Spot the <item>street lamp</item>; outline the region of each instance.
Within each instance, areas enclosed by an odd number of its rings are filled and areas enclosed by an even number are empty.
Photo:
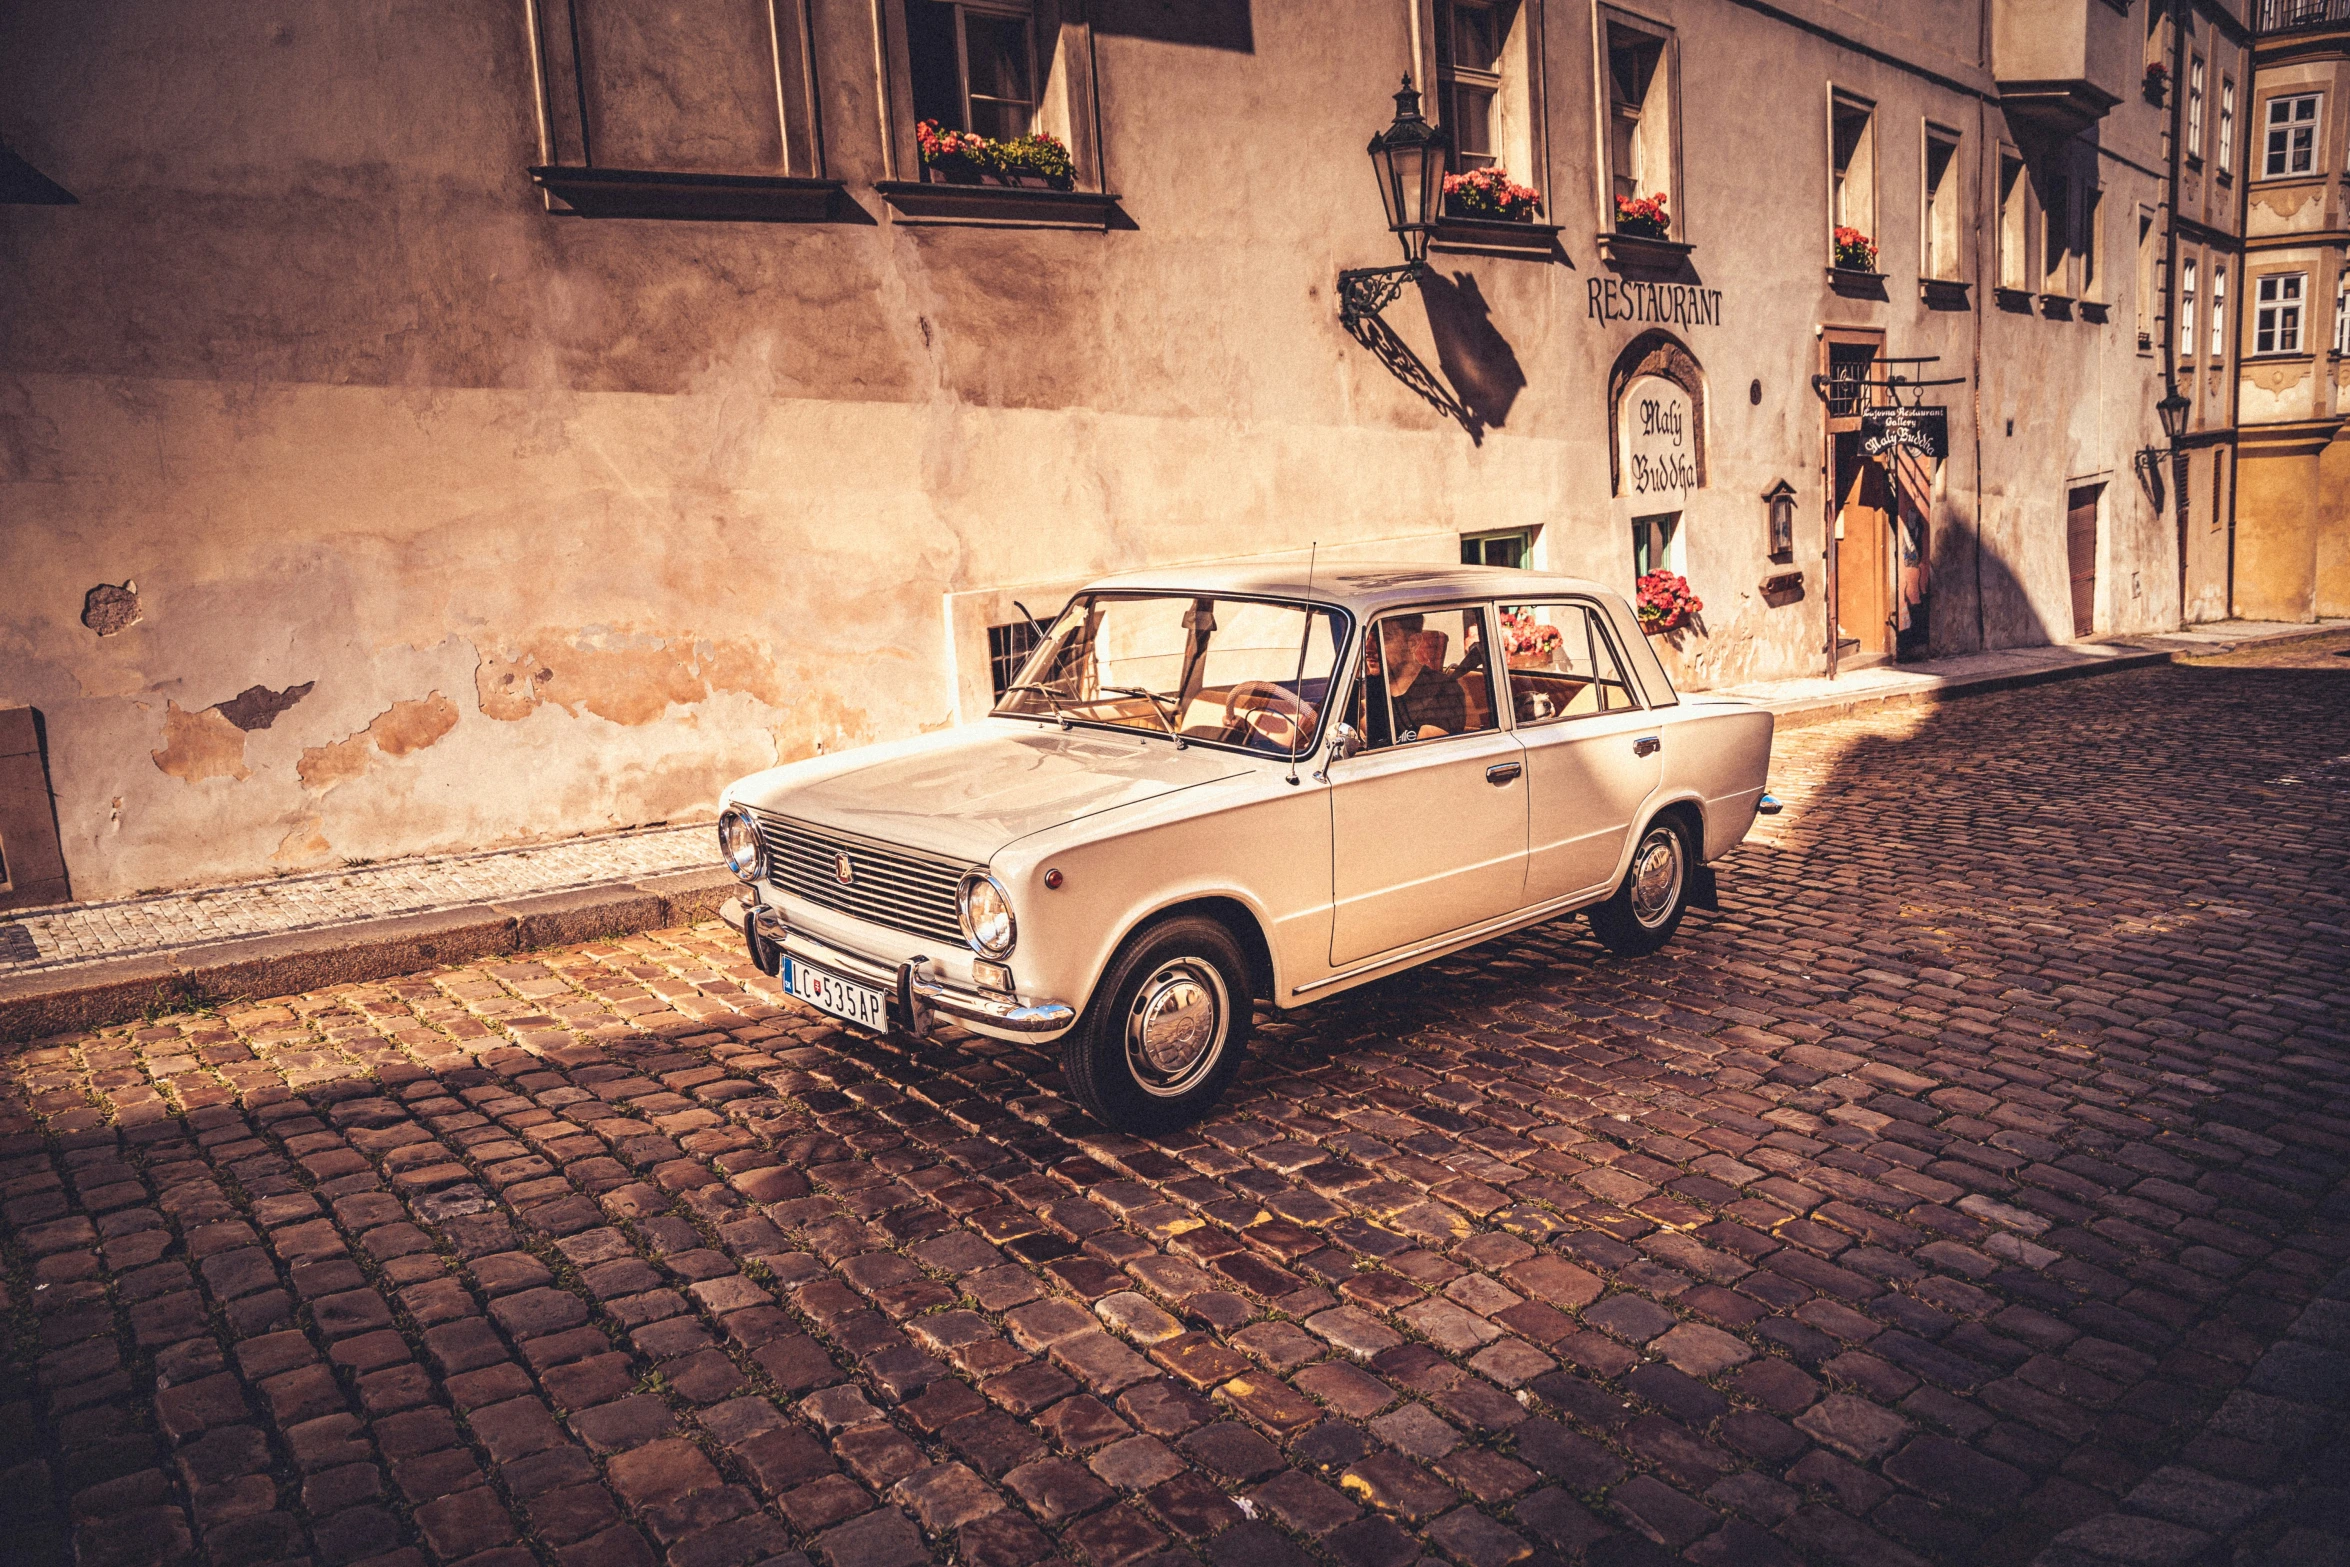
[[[1396,113],[1390,125],[1372,137],[1368,147],[1390,229],[1399,237],[1405,258],[1402,266],[1343,270],[1338,277],[1341,322],[1350,328],[1380,311],[1426,270],[1425,254],[1438,212],[1446,163],[1447,140],[1445,130],[1426,121],[1420,113],[1420,98],[1407,72],[1395,97]]]
[[[2167,440],[2175,448],[2185,434],[2192,405],[2190,400],[2174,387],[2155,407]]]
[[[2185,434],[2192,407],[2191,400],[2174,386],[2155,406],[2165,438],[2174,457],[2180,456],[2179,444]],[[2136,454],[2135,464],[2148,488],[2157,513],[2161,512],[2164,502],[2161,474],[2161,452],[2150,446]]]

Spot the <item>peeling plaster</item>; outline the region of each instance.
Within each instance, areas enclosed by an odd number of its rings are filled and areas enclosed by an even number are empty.
[[[545,627],[494,653],[483,653],[476,671],[477,704],[486,717],[509,722],[522,720],[542,704],[553,704],[576,718],[584,711],[622,725],[643,725],[662,719],[672,706],[691,707],[722,691],[743,692],[780,707],[784,702],[782,683],[769,655],[746,639],[715,639],[600,631],[580,633]]]
[[[371,764],[370,750],[398,758],[432,746],[456,726],[460,711],[455,703],[435,690],[423,698],[396,702],[364,729],[334,744],[304,750],[296,767],[303,787],[321,792],[362,775]],[[291,836],[278,852],[283,856],[292,842]]]
[[[163,749],[149,753],[158,770],[192,784],[214,777],[229,777],[241,782],[252,775],[244,761],[245,731],[211,708],[190,712],[179,707],[175,701],[167,701]]]
[[[83,624],[102,638],[117,634],[140,622],[142,618],[135,582],[127,580],[119,585],[101,583],[87,592],[81,618]]]
[[[261,685],[251,686],[229,701],[217,704],[215,710],[238,728],[247,732],[269,729],[279,716],[299,702],[315,688],[315,682],[307,682],[274,692]]]

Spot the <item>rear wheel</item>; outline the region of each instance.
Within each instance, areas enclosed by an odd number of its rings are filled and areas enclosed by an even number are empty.
[[[1687,837],[1679,823],[1670,817],[1653,820],[1643,831],[1622,884],[1606,902],[1590,907],[1585,916],[1599,939],[1619,956],[1643,956],[1660,949],[1674,936],[1687,908],[1694,864]]]
[[[1073,1097],[1106,1126],[1127,1133],[1162,1133],[1194,1122],[1213,1108],[1244,1060],[1252,1019],[1248,967],[1241,949],[1223,925],[1203,916],[1177,916],[1147,927],[1124,946],[1112,961],[1077,1027],[1064,1040],[1064,1067]]]

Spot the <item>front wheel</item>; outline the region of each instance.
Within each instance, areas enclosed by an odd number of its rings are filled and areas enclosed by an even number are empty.
[[[1688,905],[1693,863],[1686,836],[1678,824],[1667,817],[1652,821],[1643,831],[1622,884],[1608,900],[1585,911],[1594,932],[1610,950],[1621,956],[1645,956],[1663,947],[1676,932]]]
[[[1151,926],[1129,941],[1112,962],[1081,1019],[1064,1041],[1064,1069],[1073,1097],[1099,1120],[1120,1133],[1167,1132],[1198,1120],[1214,1106],[1244,1061],[1252,1018],[1247,962],[1225,926],[1202,916],[1177,916]]]

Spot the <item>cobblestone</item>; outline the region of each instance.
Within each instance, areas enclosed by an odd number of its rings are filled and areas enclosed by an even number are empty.
[[[1790,804],[1721,867],[1723,903],[1652,960],[1619,963],[1562,921],[1261,1027],[1256,1058],[1210,1122],[1155,1142],[1106,1135],[1068,1105],[1050,1053],[948,1036],[919,1045],[859,1036],[783,1001],[718,926],[655,933],[56,1038],[0,1060],[1,1502],[16,1559],[595,1564],[1178,1562],[1608,1561],[2089,1564],[2336,1551],[2349,1461],[2338,1393],[2350,1337],[2350,1060],[2343,932],[2350,830],[2325,760],[2350,752],[2343,676],[2326,669],[2156,669],[1784,736],[1772,786]]]

